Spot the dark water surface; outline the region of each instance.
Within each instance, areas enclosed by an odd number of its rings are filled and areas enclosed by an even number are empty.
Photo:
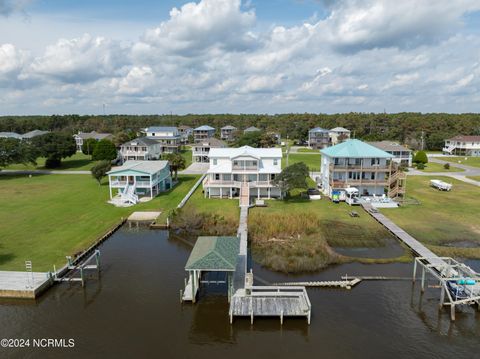
[[[411,281],[363,282],[350,291],[342,290],[308,289],[313,308],[312,321],[309,327],[304,319],[286,319],[282,327],[278,319],[257,319],[251,327],[249,320],[237,319],[231,327],[228,318],[227,298],[213,288],[203,295],[197,305],[179,304],[179,294],[185,275],[183,268],[192,247],[168,237],[168,231],[133,230],[121,229],[102,246],[102,280],[90,280],[84,290],[78,285],[63,284],[55,286],[36,302],[22,301],[0,301],[0,338],[74,338],[76,347],[64,349],[0,349],[0,358],[154,358],[313,358],[480,358],[480,313],[469,308],[457,313],[457,321],[451,324],[447,311],[437,311],[439,289],[428,289],[420,301],[419,285],[413,286]],[[335,266],[315,275],[287,276],[265,270],[253,263],[254,274],[261,280],[272,282],[293,280],[336,279],[345,274],[358,275],[412,276],[412,264],[367,265],[353,264]],[[468,262],[480,270],[479,262]]]

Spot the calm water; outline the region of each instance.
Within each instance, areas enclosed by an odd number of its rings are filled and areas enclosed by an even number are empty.
[[[168,232],[143,230],[134,232],[122,228],[102,246],[102,280],[90,280],[84,290],[78,285],[63,284],[55,286],[37,302],[23,301],[0,301],[0,338],[75,338],[75,347],[67,349],[0,349],[0,357],[13,358],[63,357],[76,358],[123,358],[127,357],[144,358],[154,357],[171,358],[210,358],[224,356],[230,358],[262,357],[289,358],[302,356],[312,358],[480,358],[480,314],[467,309],[465,313],[457,313],[457,321],[451,324],[447,312],[437,312],[439,292],[434,289],[427,290],[421,302],[418,287],[412,287],[411,281],[383,282],[365,282],[350,291],[338,290],[308,290],[313,307],[312,321],[309,327],[304,319],[286,319],[283,326],[275,319],[257,319],[252,328],[248,320],[237,319],[232,327],[229,323],[227,301],[220,288],[211,287],[196,305],[179,304],[179,290],[182,286],[184,277],[183,267],[192,248],[186,244],[168,237]],[[344,274],[411,276],[412,264],[374,265],[351,264],[334,267],[315,275],[289,277],[265,270],[253,263],[253,271],[259,278],[269,282],[305,279],[337,279]],[[479,269],[478,262],[470,262]]]

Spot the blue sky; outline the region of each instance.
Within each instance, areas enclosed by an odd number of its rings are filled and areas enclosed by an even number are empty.
[[[83,0],[0,0],[0,114],[101,113],[104,102],[111,113],[203,113],[358,112],[405,111],[436,112],[478,112],[480,103],[480,2],[476,0],[402,0],[229,0],[163,1]]]

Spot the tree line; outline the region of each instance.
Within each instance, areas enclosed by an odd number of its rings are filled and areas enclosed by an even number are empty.
[[[394,114],[376,113],[351,113],[343,114],[319,114],[299,113],[270,115],[264,114],[212,114],[197,115],[193,114],[183,115],[115,115],[97,116],[89,115],[15,116],[6,116],[0,117],[0,132],[4,131],[22,133],[35,129],[64,132],[71,135],[79,131],[88,132],[92,131],[113,133],[119,137],[119,141],[135,136],[139,129],[153,125],[168,126],[186,125],[191,127],[195,127],[206,124],[216,128],[218,132],[224,125],[231,125],[241,129],[254,126],[266,131],[278,132],[283,137],[303,141],[307,139],[309,129],[316,127],[321,127],[330,129],[334,127],[344,127],[352,131],[352,137],[368,141],[387,140],[392,140],[407,144],[414,149],[420,149],[423,132],[425,149],[436,150],[443,148],[444,139],[460,134],[467,135],[480,135],[480,114],[472,113],[457,114],[437,113],[398,113]]]

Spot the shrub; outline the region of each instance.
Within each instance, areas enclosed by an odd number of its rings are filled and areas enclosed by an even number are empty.
[[[444,167],[445,170],[449,170],[450,168],[450,164],[449,163],[445,163],[443,167]]]
[[[86,155],[92,155],[94,151],[97,144],[97,140],[93,138],[89,138],[85,140],[84,139],[82,146],[82,153]]]
[[[417,168],[418,170],[422,170],[425,169],[425,165],[422,163],[417,163]]]
[[[94,165],[91,170],[92,177],[94,177],[98,182],[100,184],[103,177],[105,177],[107,172],[110,171],[111,167],[111,161],[105,160],[103,160]]]
[[[117,150],[113,142],[110,141],[106,139],[103,139],[98,142],[93,152],[92,159],[96,161],[100,161],[105,160],[111,161],[117,158]]]
[[[428,163],[428,158],[426,153],[424,152],[426,151],[418,151],[415,155],[414,162],[416,163],[420,163],[424,164]]]

